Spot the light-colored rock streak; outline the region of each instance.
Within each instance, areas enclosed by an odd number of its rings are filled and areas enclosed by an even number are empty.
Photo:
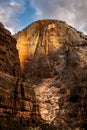
[[[30,59],[28,58],[32,58],[34,55],[37,45],[39,37],[39,33],[38,32],[37,36],[33,37],[31,41],[31,36],[32,38],[31,34],[27,33],[27,35],[25,31],[24,33],[21,37],[20,35],[19,38],[17,40],[17,47],[19,54],[20,62],[22,70],[24,67],[24,63],[28,60]]]
[[[51,78],[43,80],[43,83],[42,83],[38,86],[35,87],[36,99],[39,104],[39,108],[41,116],[41,117],[49,123],[51,123],[54,118],[55,118],[59,108],[58,103],[58,99],[60,98],[58,94],[58,88],[54,87],[55,86],[50,87],[50,86],[54,80],[55,79],[49,79]]]

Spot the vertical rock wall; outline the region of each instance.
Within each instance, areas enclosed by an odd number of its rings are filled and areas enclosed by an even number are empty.
[[[0,71],[13,75],[15,74],[13,73],[17,73],[14,71],[19,71],[20,65],[19,61],[18,52],[16,48],[16,41],[12,36],[10,32],[8,30],[4,28],[4,27],[0,22]]]
[[[30,82],[31,83],[31,87],[33,87],[36,95],[36,101],[37,101],[39,105],[39,109],[41,117],[48,123],[50,124],[50,128],[48,125],[47,128],[49,130],[52,126],[52,129],[61,130],[77,130],[86,129],[87,122],[86,118],[87,114],[86,104],[87,92],[87,69],[86,71],[87,65],[87,37],[83,34],[65,23],[65,22],[54,20],[44,20],[33,23],[25,29],[14,36],[17,38],[17,44],[19,52],[20,58],[23,52],[24,56],[22,59],[23,72],[24,70],[25,75]],[[21,53],[20,49],[24,44],[24,48],[27,48],[26,55],[25,53],[25,49]],[[22,41],[23,40],[21,39],[25,37],[26,34],[26,39]]]
[[[23,76],[21,71],[19,58],[18,51],[16,48],[16,41],[8,30],[4,28],[4,27],[0,22],[0,129],[6,130],[13,129],[11,130],[16,129],[24,124],[28,121],[38,118],[39,119],[40,117],[38,105],[36,102],[35,94],[33,89],[29,86],[30,83],[26,81],[25,76]],[[18,123],[18,126],[17,125]]]

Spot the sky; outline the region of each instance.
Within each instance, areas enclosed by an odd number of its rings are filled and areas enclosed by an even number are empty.
[[[87,34],[87,0],[0,0],[0,22],[4,24],[5,27],[9,29],[12,33],[13,34],[21,30],[26,27],[33,22],[38,20],[45,19],[56,19],[60,20],[65,21],[70,25],[77,29],[78,30],[84,32],[84,34]]]

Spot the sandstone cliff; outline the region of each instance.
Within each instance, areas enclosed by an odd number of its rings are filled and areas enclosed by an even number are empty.
[[[56,20],[42,20],[34,23],[30,25],[22,31],[17,33],[14,37],[17,39],[17,46],[15,40],[7,30],[0,24],[0,49],[2,53],[4,49],[6,58],[5,58],[3,53],[0,54],[4,62],[0,61],[0,102],[0,122],[3,130],[16,129],[25,130],[29,129],[46,130],[86,130],[87,122],[87,102],[86,104],[87,96],[87,36],[73,28],[64,22]],[[8,42],[8,35],[10,37],[10,41]],[[10,51],[12,53],[7,53]],[[18,62],[20,58],[20,63]],[[5,40],[5,42],[2,41]]]
[[[55,129],[69,130],[70,129],[74,130],[78,129],[85,128],[87,123],[86,117],[87,115],[87,106],[86,102],[87,94],[87,61],[87,36],[73,28],[66,23],[61,21],[55,20],[42,20],[34,23],[29,26],[22,31],[16,34],[14,38],[17,38],[17,46],[19,53],[20,61],[22,70],[24,71],[26,78],[30,80],[31,85],[34,89],[36,95],[36,99],[39,105],[39,109],[41,117],[48,123],[51,125],[51,124],[56,127]]]

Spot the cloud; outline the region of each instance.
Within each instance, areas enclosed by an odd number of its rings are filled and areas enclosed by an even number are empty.
[[[22,18],[28,17],[28,15],[26,15],[27,11],[26,13],[25,11],[27,7],[25,6],[27,2],[30,3],[29,7],[29,12],[30,10],[29,17],[29,18],[33,20],[30,21],[33,21],[41,19],[57,19],[65,21],[72,26],[82,31],[87,34],[87,13],[86,15],[87,9],[87,0],[0,0],[0,22],[2,22],[5,26],[5,27],[9,28],[12,33],[16,32],[21,29],[23,28],[23,21],[20,20],[20,16],[21,18],[23,14],[24,15],[26,16]],[[30,15],[31,12],[32,14],[31,8],[33,9],[35,10],[32,15],[33,17],[32,19]],[[31,6],[30,8],[30,4]]]
[[[19,0],[17,3],[17,0],[0,0],[0,22],[1,22],[8,28],[9,28],[12,33],[13,33],[17,30],[18,30],[19,27],[20,29],[20,23],[18,19],[17,20],[16,15],[21,13],[23,11],[24,7],[23,8],[24,2],[24,0]]]
[[[73,26],[79,30],[84,31],[86,34],[87,32],[87,23],[86,25],[87,21],[87,0],[30,0],[31,5],[34,9],[35,7],[36,13],[35,15],[36,19],[36,20],[41,19],[49,19],[47,18],[51,19],[51,18],[55,19],[59,19],[65,21],[69,24]]]

